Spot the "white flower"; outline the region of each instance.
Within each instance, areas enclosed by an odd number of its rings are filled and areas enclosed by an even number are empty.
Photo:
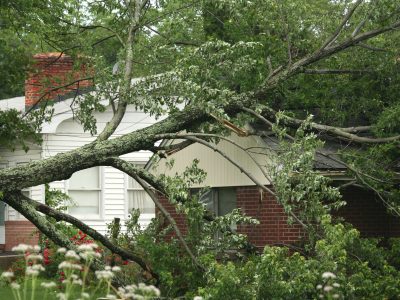
[[[67,261],[64,261],[60,263],[58,267],[60,269],[73,269],[80,270],[83,268],[78,264],[71,263]]]
[[[66,248],[62,247],[58,249],[57,248],[57,253],[64,253],[68,250]]]
[[[340,284],[338,283],[333,283],[332,285],[335,287],[340,287]]]
[[[322,274],[322,278],[327,279],[332,278],[336,278],[336,275],[331,272],[325,272]]]
[[[42,265],[38,264],[34,264],[33,266],[32,264],[32,269],[38,271],[44,271],[45,269]]]
[[[29,266],[26,268],[25,275],[28,276],[35,276],[39,275],[39,271],[43,270],[40,268],[41,267],[43,268],[42,266],[38,265],[32,265],[34,266]],[[36,267],[39,266],[40,266],[40,267]]]
[[[195,296],[193,300],[203,300],[203,297],[199,296]]]
[[[4,272],[1,274],[2,279],[3,278],[10,278],[14,276],[14,273],[12,272],[6,272],[8,271]]]
[[[335,294],[331,297],[334,299],[338,299],[340,297],[339,294]]]
[[[104,270],[102,271],[95,271],[95,276],[96,274],[97,279],[101,280],[103,279],[107,280],[112,278],[115,275],[111,272],[113,271],[108,270]]]
[[[24,244],[20,244],[12,248],[12,251],[18,252],[22,252],[25,253],[27,251],[32,249],[32,246]]]
[[[134,284],[126,286],[125,285],[125,289],[129,291],[133,291],[133,290],[137,289],[137,286]]]
[[[36,252],[40,252],[41,249],[40,246],[36,245],[34,246],[33,247],[33,251]]]
[[[39,275],[39,271],[34,269],[35,268],[30,267],[26,267],[25,274],[27,276],[35,276]]]
[[[105,270],[109,271],[110,269],[111,271],[111,267],[109,266],[105,266]]]
[[[316,287],[317,289],[321,289],[322,287],[321,283],[320,285],[319,283]]]
[[[118,266],[113,266],[112,269],[113,272],[120,272],[121,270],[122,269]]]
[[[92,249],[92,247],[88,244],[81,244],[83,245],[79,245],[77,249],[79,251],[91,251]]]
[[[141,289],[145,288],[147,286],[145,284],[141,282],[141,283],[138,284],[138,288]]]
[[[41,286],[47,289],[51,288],[56,287],[56,283],[54,282],[43,282],[42,281]]]
[[[98,257],[97,253],[93,251],[84,251],[86,252],[79,253],[80,257],[81,257],[85,260],[89,260],[95,257]]]
[[[83,244],[79,246],[78,247],[78,251],[84,252],[85,251],[92,251],[97,248],[98,248],[98,245],[94,243],[89,243],[91,244]]]
[[[81,285],[83,284],[82,280],[80,279],[74,279],[72,282],[72,284]]]
[[[12,282],[10,285],[12,289],[16,289],[14,290],[20,289],[20,284],[16,283],[17,282]]]
[[[90,297],[90,295],[88,293],[82,292],[81,297],[84,298],[89,299]]]
[[[328,285],[329,286],[325,286],[323,290],[326,292],[331,292],[329,291],[333,290],[333,287]]]
[[[26,259],[29,260],[43,260],[43,256],[39,254],[31,254],[27,256]]]
[[[75,259],[73,260],[78,260],[80,259],[76,252],[72,250],[68,250],[65,255],[66,258]]]
[[[55,296],[61,300],[67,300],[67,298],[65,294],[63,293],[59,293]]]

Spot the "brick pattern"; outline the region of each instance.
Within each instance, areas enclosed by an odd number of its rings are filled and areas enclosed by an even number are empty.
[[[245,215],[253,217],[260,221],[260,225],[242,225],[237,229],[241,233],[247,234],[249,241],[258,247],[264,247],[265,245],[292,244],[300,240],[303,236],[301,228],[298,224],[289,225],[287,222],[287,216],[284,211],[282,206],[278,203],[273,195],[264,192],[261,194],[258,188],[254,186],[248,187],[237,187],[237,207],[242,209],[242,211]]]
[[[92,80],[84,80],[64,88],[53,91],[50,90],[60,86],[65,85],[79,79],[86,77],[85,73],[87,73],[83,64],[80,70],[73,70],[73,60],[71,57],[60,53],[54,52],[52,53],[48,53],[38,54],[33,57],[34,61],[33,70],[28,75],[28,77],[25,82],[25,106],[30,107],[37,104],[39,100],[43,101],[50,100],[56,100],[64,95],[71,94],[71,98],[75,94],[77,89],[84,89],[93,85]]]
[[[184,236],[187,232],[187,223],[185,215],[177,213],[174,206],[162,195],[158,193],[158,198],[160,202],[163,206],[171,215],[174,219],[178,227]],[[160,210],[156,209],[156,215],[160,215]],[[170,237],[175,236],[175,233],[171,233]],[[166,219],[165,222],[167,222]]]
[[[259,191],[257,187],[237,187],[237,207],[240,207],[245,214],[256,218],[260,221],[260,225],[246,225],[238,226],[238,232],[243,233],[248,235],[249,241],[258,247],[264,247],[265,245],[284,244],[289,244],[298,241],[302,236],[301,228],[297,225],[287,225],[287,217],[281,205],[280,206],[272,195],[264,193],[262,199]],[[159,195],[159,199],[163,206],[167,209],[178,225],[183,234],[187,233],[185,217],[181,214],[177,214],[173,205],[171,205],[165,197]]]
[[[343,198],[347,203],[347,205],[339,210],[335,215],[344,219],[351,224],[361,232],[361,236],[368,237],[400,237],[400,218],[388,214],[381,200],[377,198],[373,192],[354,187],[355,188],[349,188],[342,192]]]
[[[22,221],[5,221],[5,251],[9,251],[15,246],[21,243],[32,245],[37,245],[38,243],[39,234],[37,228],[29,221],[24,220]]]
[[[254,186],[247,187],[237,187],[237,207],[242,209],[242,211],[245,215],[254,217],[261,222],[257,225],[246,225],[238,226],[238,232],[246,234],[252,244],[260,248],[266,245],[274,245],[293,244],[300,241],[304,236],[301,226],[297,224],[287,225],[287,216],[282,207],[271,194],[263,193],[262,197],[258,188]],[[390,215],[386,211],[386,209],[380,200],[375,198],[373,193],[363,190],[354,188],[346,190],[343,194],[343,198],[348,202],[346,206],[334,214],[335,217],[339,217],[350,223],[361,232],[361,236],[366,237],[400,237],[400,219]],[[182,232],[186,233],[186,224],[184,216],[176,213],[174,207],[164,197],[158,196],[161,202],[174,218]]]

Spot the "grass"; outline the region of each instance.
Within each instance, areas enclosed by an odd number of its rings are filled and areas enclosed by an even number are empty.
[[[50,282],[46,279],[38,278],[37,280],[34,300],[46,300],[59,299],[55,296],[58,293],[63,291],[57,288],[48,290],[48,291],[40,285],[43,282]],[[0,283],[0,300],[13,300],[14,298],[13,292],[9,285],[4,283]],[[94,294],[92,294],[89,286],[89,290],[85,290],[91,295],[91,299],[96,299],[105,295],[104,290],[99,290]],[[76,287],[77,294],[71,295],[70,299],[75,299],[80,298],[80,286]],[[32,290],[30,284],[28,286],[26,300],[31,300]],[[21,284],[21,289],[23,289],[23,284]]]
[[[35,290],[35,299],[39,299],[43,300],[48,299],[55,299],[55,294],[57,294],[53,291],[50,292],[45,290],[44,288],[40,286],[40,283],[46,281],[42,279],[38,279],[37,284],[37,286]],[[8,284],[3,283],[0,287],[0,299],[5,299],[10,300],[14,299],[13,291],[12,290]],[[30,285],[28,285],[27,292],[27,299],[31,299],[31,296],[32,290]],[[21,290],[23,287],[21,283],[21,285]]]

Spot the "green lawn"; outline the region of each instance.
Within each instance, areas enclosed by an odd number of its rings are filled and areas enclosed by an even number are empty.
[[[37,283],[34,298],[36,300],[49,300],[58,299],[55,295],[60,292],[62,291],[58,289],[52,289],[46,292],[46,290],[42,287],[40,285],[41,282],[47,282],[50,280],[45,280],[39,279]],[[11,288],[7,285],[2,284],[0,287],[0,300],[13,300],[14,298]],[[104,292],[98,291],[93,295],[90,291],[86,291],[92,296],[90,299],[96,299],[100,297],[105,296]],[[75,299],[79,298],[80,292],[80,286],[76,286],[76,294],[72,295],[69,299]],[[28,286],[26,299],[29,300],[31,299],[32,291],[30,284]],[[22,297],[23,284],[21,284],[21,295]]]
[[[36,288],[35,293],[35,299],[45,300],[45,298],[49,299],[56,299],[56,291],[48,292],[46,294],[46,290],[42,287],[41,287],[39,282],[39,286]],[[4,286],[4,285],[0,287],[0,299],[8,300],[9,299],[11,300],[15,298],[14,297],[11,288],[8,286]],[[31,299],[31,294],[32,290],[29,286],[27,290],[28,291],[27,295],[27,299]],[[21,286],[21,289],[23,289],[23,286]]]

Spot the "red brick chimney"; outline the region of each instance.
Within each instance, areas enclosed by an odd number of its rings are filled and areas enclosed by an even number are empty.
[[[33,56],[34,61],[33,66],[33,70],[29,72],[27,80],[25,82],[25,107],[31,107],[43,101],[58,101],[74,97],[77,93],[81,94],[91,86],[93,85],[93,80],[86,80],[78,81],[81,79],[88,78],[87,72],[84,63],[79,70],[74,69],[74,62],[72,57],[58,52],[52,52],[50,53],[42,53]]]

